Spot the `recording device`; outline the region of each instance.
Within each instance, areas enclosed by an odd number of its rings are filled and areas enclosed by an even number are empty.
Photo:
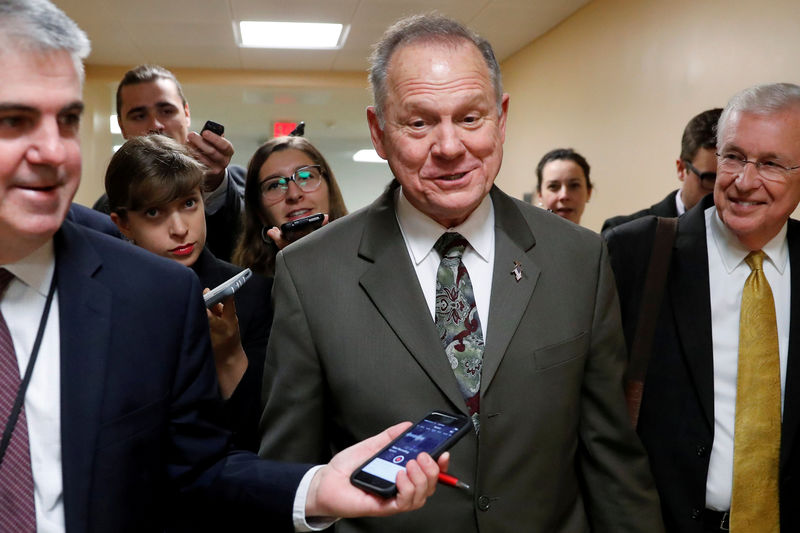
[[[280,227],[281,232],[284,240],[288,242],[293,242],[307,235],[322,226],[324,219],[324,213],[317,213],[308,216],[284,223]]]
[[[224,126],[214,121],[209,120],[205,122],[205,123],[200,133],[202,136],[202,132],[208,130],[217,135],[222,136],[224,133]]]
[[[296,126],[288,135],[291,136],[298,136],[302,137],[304,134],[305,126],[305,122],[301,120]]]
[[[205,304],[206,308],[210,308],[236,292],[249,280],[252,274],[251,270],[248,268],[232,277],[204,295]]]
[[[432,411],[416,424],[410,428],[365,463],[351,475],[351,483],[365,490],[386,498],[394,496],[397,491],[395,480],[399,471],[404,470],[408,461],[417,457],[420,452],[428,452],[435,460],[445,451],[455,444],[472,426],[470,418],[462,415],[454,415],[436,411]]]

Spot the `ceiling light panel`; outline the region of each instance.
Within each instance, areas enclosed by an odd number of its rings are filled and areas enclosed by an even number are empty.
[[[339,49],[344,43],[349,27],[341,24],[258,21],[240,21],[238,29],[239,46],[250,48],[308,49]]]

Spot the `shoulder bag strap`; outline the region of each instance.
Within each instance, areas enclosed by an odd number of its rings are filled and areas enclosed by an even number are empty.
[[[653,244],[643,289],[638,319],[625,378],[625,394],[630,417],[634,427],[637,425],[648,363],[651,354],[655,329],[665,288],[678,222],[677,218],[658,217]]]

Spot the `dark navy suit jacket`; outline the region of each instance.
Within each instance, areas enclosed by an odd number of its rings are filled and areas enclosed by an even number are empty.
[[[221,508],[249,523],[262,525],[262,530],[291,530],[291,508],[296,487],[308,466],[261,461],[252,453],[229,451],[229,434],[210,421],[219,399],[200,283],[189,269],[108,236],[92,231],[67,220],[54,238],[59,309],[60,345],[63,494],[67,532],[160,532],[171,519],[173,495]]]

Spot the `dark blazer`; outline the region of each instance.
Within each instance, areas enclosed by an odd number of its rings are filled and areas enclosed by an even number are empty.
[[[677,208],[675,199],[678,191],[677,189],[667,195],[664,199],[648,208],[641,210],[629,215],[625,215],[617,216],[607,219],[603,224],[601,231],[602,232],[627,222],[650,215],[670,218],[678,216]]]
[[[218,258],[229,262],[241,232],[241,218],[243,210],[244,184],[246,169],[238,165],[228,165],[228,186],[225,193],[225,201],[223,207],[211,215],[206,214],[207,236],[206,245]]]
[[[268,337],[273,315],[271,301],[272,280],[254,273],[247,282],[234,296],[242,346],[248,359],[248,367],[233,394],[224,404],[222,423],[233,433],[233,442],[239,448],[257,452],[260,440],[258,425],[262,409],[261,400],[261,385]],[[212,289],[244,269],[216,258],[206,247],[192,267],[203,287]]]
[[[660,532],[659,509],[644,453],[626,417],[621,378],[625,357],[615,292],[604,245],[598,236],[553,214],[515,200],[495,188],[491,192],[495,216],[495,254],[490,308],[481,383],[481,439],[471,431],[452,450],[451,472],[474,487],[470,492],[442,485],[421,511],[379,520],[365,519],[338,522],[337,531],[472,533],[480,531],[603,532]],[[330,224],[284,249],[278,256],[273,293],[277,313],[269,344],[265,372],[262,456],[290,460],[318,461],[394,422],[419,419],[431,409],[466,413],[466,407],[418,282],[395,216],[394,190],[389,190],[370,206]],[[521,263],[522,280],[514,280],[514,261]]]
[[[121,239],[122,235],[108,214],[99,212],[84,206],[76,203],[72,203],[68,212],[66,218],[76,223],[92,229]]]
[[[60,334],[63,495],[67,532],[162,532],[170,517],[174,492],[213,505],[228,505],[271,530],[291,530],[291,508],[295,490],[307,467],[260,461],[254,454],[228,451],[228,433],[209,421],[209,413],[218,406],[218,394],[200,282],[188,269],[119,240],[82,227],[66,220],[54,238]]]
[[[714,204],[712,196],[708,196],[680,218],[666,289],[658,321],[642,401],[638,432],[648,452],[652,469],[661,498],[665,524],[669,531],[685,533],[701,532],[710,451],[713,443],[714,411],[713,361],[708,261],[704,210]],[[800,223],[790,219],[787,233],[791,266],[791,324],[782,431],[780,489],[782,531],[800,531],[800,518],[795,509],[800,497],[800,457],[797,434],[800,422],[800,321],[795,318],[800,315]],[[642,289],[656,223],[655,217],[647,217],[612,229],[606,235],[618,287],[626,339],[631,342],[643,294]]]

